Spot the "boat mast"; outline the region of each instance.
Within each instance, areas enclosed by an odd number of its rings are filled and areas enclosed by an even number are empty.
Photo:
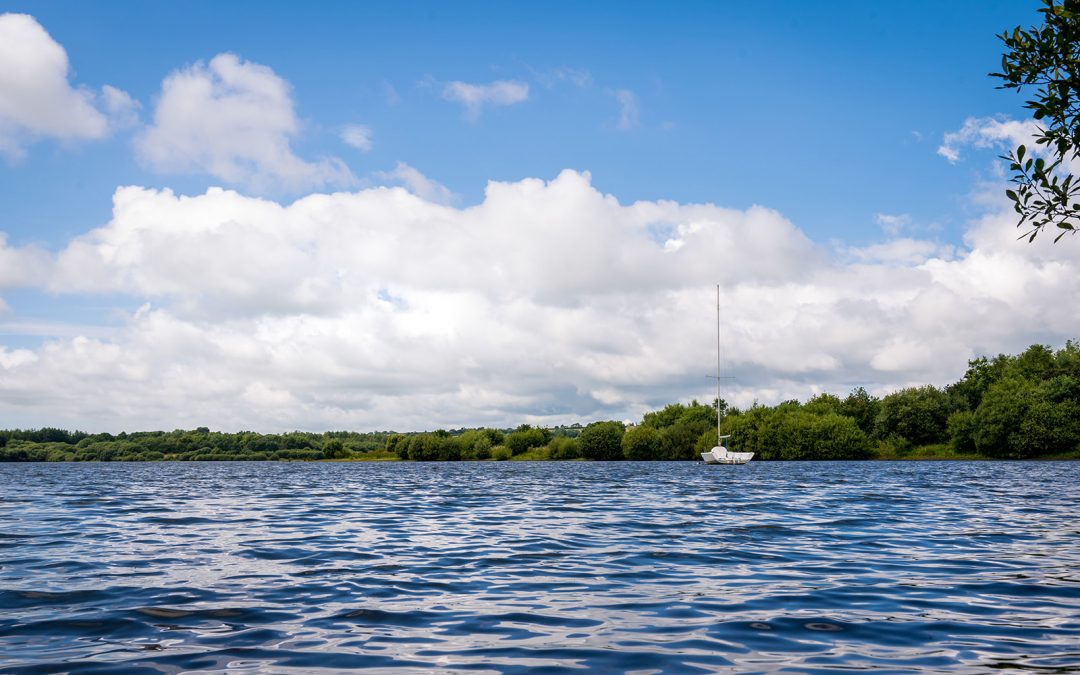
[[[720,370],[721,366],[720,353],[720,285],[717,283],[717,302],[716,306],[717,312],[717,376],[716,374],[717,388],[716,406],[717,414],[717,434],[718,440],[717,445],[721,447],[720,424],[721,420],[720,399]]]

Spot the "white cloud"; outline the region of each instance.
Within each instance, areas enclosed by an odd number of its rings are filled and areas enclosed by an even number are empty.
[[[832,251],[814,243],[779,213],[759,206],[744,210],[663,201],[623,204],[591,187],[589,175],[566,170],[555,179],[488,184],[482,203],[462,208],[441,205],[400,188],[377,187],[354,193],[314,194],[287,205],[217,189],[191,197],[133,186],[116,190],[112,220],[15,279],[55,293],[125,294],[147,302],[111,334],[59,335],[31,351],[0,347],[0,426],[50,424],[98,429],[213,426],[226,429],[429,428],[444,426],[634,418],[653,405],[711,395],[706,374],[714,357],[713,284],[721,283],[724,338],[725,397],[741,406],[863,386],[877,393],[902,385],[953,382],[976,354],[1018,350],[1033,342],[1057,344],[1080,333],[1080,298],[1072,291],[1080,268],[1080,248],[1016,242],[1006,203],[972,225],[962,252],[911,239],[890,240],[866,249]],[[0,247],[12,261],[39,254]]]
[[[102,105],[109,115],[111,127],[115,129],[130,127],[136,125],[139,121],[138,111],[142,105],[133,99],[126,92],[106,84],[102,89],[100,99]]]
[[[906,266],[915,265],[932,258],[951,259],[954,254],[954,248],[950,246],[931,241],[908,238],[894,238],[884,243],[876,244],[861,248],[848,249],[847,253],[855,260],[863,262],[869,262],[887,265],[897,265]]]
[[[368,126],[362,125],[347,125],[342,132],[342,139],[345,143],[362,152],[369,152],[373,146],[373,132]]]
[[[0,369],[7,370],[30,364],[37,360],[37,356],[32,351],[24,349],[7,350],[7,348],[0,346]]]
[[[392,171],[382,172],[376,172],[375,177],[380,180],[395,185],[403,185],[411,192],[422,199],[437,204],[452,204],[458,197],[450,189],[438,182],[427,177],[417,169],[400,160]]]
[[[474,119],[478,117],[485,106],[508,106],[526,101],[529,96],[529,84],[518,81],[499,80],[486,84],[473,84],[460,81],[454,81],[445,85],[442,94],[444,99],[460,103],[464,106],[467,118]]]
[[[52,266],[48,253],[44,250],[35,246],[30,246],[19,248],[12,248],[7,243],[6,233],[0,232],[0,290],[10,288],[37,286],[46,280]]]
[[[893,215],[880,213],[875,216],[876,222],[880,225],[885,233],[891,236],[895,236],[912,222],[909,214],[901,214]]]
[[[162,173],[205,173],[232,184],[263,193],[281,190],[302,190],[328,185],[341,186],[353,184],[356,180],[341,160],[332,157],[309,163],[295,155],[289,143],[299,135],[300,125],[294,110],[290,85],[266,66],[243,61],[234,54],[218,54],[208,64],[198,63],[170,74],[163,82],[151,125],[137,139],[136,147],[140,158],[149,168]]]
[[[1036,146],[1033,139],[1038,132],[1038,126],[1034,120],[1026,120],[1022,121],[992,118],[973,118],[966,119],[960,130],[944,134],[943,144],[938,148],[937,153],[952,163],[959,161],[961,156],[961,149],[965,146],[980,148],[1005,147],[1010,149],[1024,143],[1030,150],[1035,150]]]
[[[640,125],[640,113],[638,101],[636,94],[632,91],[627,89],[622,89],[614,92],[614,95],[619,104],[620,108],[619,118],[617,124],[617,128],[624,131],[633,129]]]
[[[0,154],[16,160],[25,155],[27,145],[40,138],[50,138],[66,141],[104,138],[114,127],[130,124],[137,105],[125,92],[107,85],[99,94],[86,87],[73,88],[68,80],[70,68],[67,53],[31,15],[0,14]]]

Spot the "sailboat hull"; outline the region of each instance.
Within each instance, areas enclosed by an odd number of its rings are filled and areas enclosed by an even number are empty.
[[[745,464],[753,457],[754,453],[739,453],[729,452],[724,446],[718,446],[706,453],[701,453],[702,458],[706,464]]]
[[[740,465],[745,464],[750,460],[746,459],[736,459],[730,458],[719,460],[715,458],[708,453],[702,453],[702,458],[706,464],[725,464]]]

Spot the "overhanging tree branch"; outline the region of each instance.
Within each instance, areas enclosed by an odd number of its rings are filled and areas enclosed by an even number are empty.
[[[1035,87],[1035,97],[1025,102],[1025,107],[1031,109],[1034,118],[1043,124],[1035,138],[1035,144],[1046,148],[1037,150],[1038,154],[1047,156],[1030,157],[1024,144],[1002,158],[1009,162],[1015,188],[1005,191],[1020,218],[1016,227],[1029,227],[1020,237],[1032,241],[1047,228],[1059,230],[1054,242],[1066,235],[1080,231],[1080,183],[1068,170],[1068,163],[1080,157],[1080,0],[1043,0],[1044,25],[1026,30],[1019,27],[998,36],[1006,46],[1001,72],[990,74],[1005,81],[999,88],[1021,90],[1025,87]]]

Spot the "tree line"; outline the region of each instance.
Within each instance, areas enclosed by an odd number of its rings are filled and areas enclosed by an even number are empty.
[[[755,452],[755,460],[810,460],[937,457],[944,458],[1080,458],[1080,343],[1069,341],[1059,350],[1036,344],[1019,354],[971,359],[962,379],[941,389],[930,385],[903,389],[879,398],[858,387],[844,398],[824,393],[802,403],[793,399],[773,406],[729,407],[725,401],[676,403],[645,414],[639,424],[604,421],[549,428],[524,424],[512,429],[478,428],[415,433],[347,432],[266,434],[212,432],[207,429],[106,434],[89,434],[52,428],[0,431],[0,461],[241,460],[394,459],[420,461],[516,460],[694,460],[715,444],[718,431],[716,405],[720,408],[719,434],[731,434],[730,449]]]
[[[343,459],[351,457],[377,457],[384,449],[389,432],[360,433],[343,431],[321,433],[293,432],[282,434],[264,434],[248,431],[234,433],[212,432],[205,426],[193,430],[157,431],[110,434],[91,434],[54,428],[30,430],[0,430],[0,461],[152,461],[171,460],[194,461],[235,460],[302,460]]]
[[[879,398],[858,387],[844,398],[821,393],[803,404],[792,399],[773,406],[754,405],[742,411],[720,400],[720,434],[730,434],[731,450],[754,452],[757,460],[813,460],[927,457],[1025,459],[1044,457],[1080,458],[1080,344],[1069,340],[1061,350],[1035,344],[1020,354],[975,358],[959,381],[940,389],[931,385],[906,388]],[[425,461],[501,459],[694,460],[717,443],[717,401],[708,406],[695,401],[687,405],[676,403],[645,414],[639,424],[626,426],[616,421],[593,422],[574,435],[523,425],[508,434],[492,429],[389,436],[386,448],[401,459]]]

